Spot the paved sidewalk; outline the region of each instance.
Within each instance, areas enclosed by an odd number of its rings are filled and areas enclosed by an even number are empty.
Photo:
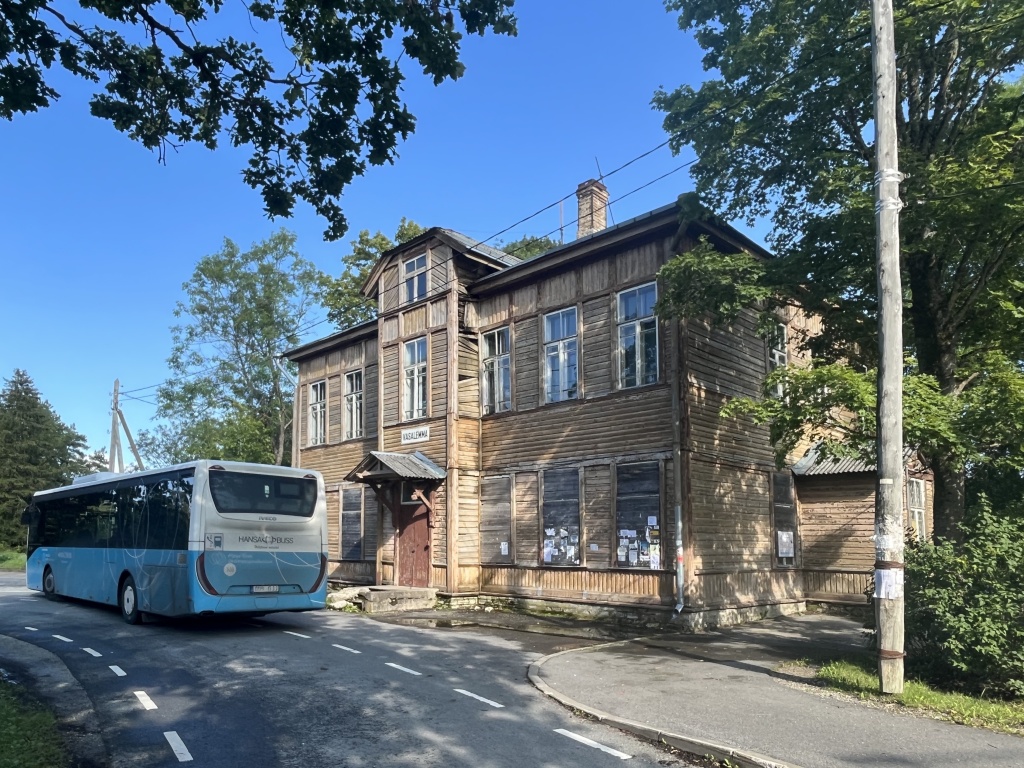
[[[1024,738],[961,726],[854,701],[809,686],[798,670],[774,672],[782,661],[825,659],[850,650],[865,650],[858,622],[834,616],[808,615],[767,621],[699,635],[665,635],[611,643],[550,655],[530,667],[531,679],[546,693],[572,706],[649,737],[659,738],[699,754],[735,755],[730,759],[742,765],[781,765],[822,768],[987,766],[1009,768],[1024,767]]]

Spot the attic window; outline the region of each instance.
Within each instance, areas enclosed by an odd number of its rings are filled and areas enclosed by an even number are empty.
[[[412,303],[426,296],[427,290],[427,254],[423,253],[402,261],[402,272],[404,289],[403,291],[404,303]]]

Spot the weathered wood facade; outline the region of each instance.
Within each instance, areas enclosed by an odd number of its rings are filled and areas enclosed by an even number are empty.
[[[767,254],[729,226],[680,220],[674,204],[572,242],[530,261],[517,260],[439,227],[383,255],[364,288],[379,304],[378,320],[295,349],[288,356],[299,363],[294,463],[323,471],[330,491],[332,579],[395,584],[414,574],[403,540],[412,540],[404,505],[393,514],[351,471],[372,451],[395,456],[419,451],[446,474],[427,496],[416,497],[416,484],[396,482],[393,493],[430,511],[424,581],[451,596],[499,596],[612,606],[700,611],[785,604],[842,591],[828,582],[829,574],[850,574],[846,590],[861,588],[862,551],[871,542],[861,520],[871,489],[793,481],[793,474],[776,470],[767,429],[745,418],[721,418],[720,409],[734,396],[756,396],[773,361],[771,343],[759,334],[753,310],[723,328],[698,318],[672,323],[653,316],[657,272],[664,263],[704,235],[719,248]],[[795,356],[799,335],[814,332],[813,320],[794,313],[779,320],[787,329],[780,355]],[[352,375],[359,371],[362,383],[361,418],[354,413]],[[676,564],[683,569],[684,595],[676,594]],[[857,524],[833,519],[833,504]],[[364,424],[360,435],[348,427],[353,418]]]

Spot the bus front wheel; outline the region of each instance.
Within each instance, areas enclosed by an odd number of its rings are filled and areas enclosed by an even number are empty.
[[[123,619],[129,624],[135,625],[141,622],[142,615],[138,607],[138,599],[136,587],[133,577],[128,574],[124,579],[121,586],[119,602]]]
[[[52,600],[56,599],[55,578],[51,569],[48,566],[44,571],[42,583],[43,593],[46,598]]]

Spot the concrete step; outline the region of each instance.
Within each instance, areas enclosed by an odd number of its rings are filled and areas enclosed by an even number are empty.
[[[392,613],[415,610],[425,610],[434,608],[436,604],[437,588],[420,588],[384,585],[349,587],[329,592],[327,599],[328,607],[337,610],[343,610],[351,605],[367,613],[377,614],[382,613]]]

